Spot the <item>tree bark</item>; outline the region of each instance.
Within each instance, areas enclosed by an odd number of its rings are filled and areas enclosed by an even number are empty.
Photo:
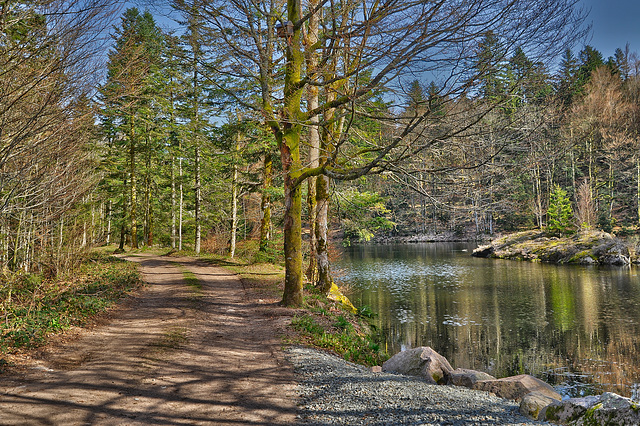
[[[136,215],[137,193],[136,182],[135,159],[135,139],[134,120],[132,116],[130,119],[130,153],[129,151],[130,159],[130,201],[131,243],[131,248],[136,249],[138,248],[137,232],[137,219]]]
[[[112,213],[112,202],[110,199],[107,204],[107,224],[106,241],[106,245],[110,244],[111,237],[111,233]]]
[[[230,238],[230,257],[234,259],[236,247],[237,231],[237,218],[238,204],[237,200],[238,196],[238,169],[235,160],[233,165],[232,188],[231,195],[232,201],[231,235]]]
[[[273,160],[269,151],[267,150],[264,155],[263,170],[263,189],[261,199],[261,215],[260,236],[259,251],[264,253],[267,249],[268,242],[271,238],[271,197],[269,192],[272,186],[273,172]]]
[[[176,193],[175,170],[175,157],[172,151],[170,166],[171,170],[170,174],[171,184],[171,245],[172,249],[176,249]]]
[[[316,178],[311,178],[307,180],[308,187],[307,200],[309,216],[309,263],[306,272],[307,279],[312,282],[316,282],[318,278],[318,269],[317,248],[318,244],[316,228],[317,228],[317,209]],[[310,119],[310,123],[308,136],[309,152],[309,167],[314,168],[319,167],[320,145],[319,116],[315,116]],[[318,40],[319,18],[319,13],[314,13],[309,18],[308,26],[305,43],[307,47],[315,45]],[[307,110],[315,110],[319,105],[319,90],[317,86],[313,85],[307,85],[306,89],[307,105]],[[306,49],[307,74],[311,74],[315,72],[318,65],[318,60],[316,52],[312,49]],[[314,9],[317,4],[317,0],[313,0],[309,2],[309,8]]]
[[[284,102],[284,110],[285,118],[281,132],[276,135],[280,149],[284,175],[285,204],[284,227],[285,283],[283,302],[284,306],[300,306],[303,301],[303,286],[301,236],[301,208],[302,204],[300,182],[296,181],[301,175],[302,165],[300,159],[300,142],[301,126],[299,122],[302,91],[300,87],[301,73],[304,59],[301,49],[300,29],[295,29],[293,35],[287,37],[287,63],[285,73]],[[298,20],[301,12],[300,7],[300,2],[296,0],[288,0],[288,19],[293,22]]]

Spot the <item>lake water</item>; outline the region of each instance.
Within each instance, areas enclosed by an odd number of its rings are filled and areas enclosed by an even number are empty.
[[[476,245],[456,243],[362,245],[345,248],[340,260],[335,263],[336,281],[350,288],[350,297],[356,305],[369,305],[378,315],[373,322],[384,331],[388,351],[391,355],[407,347],[430,346],[449,360],[454,368],[470,368],[485,371],[497,377],[528,373],[547,381],[565,396],[579,396],[610,391],[629,396],[640,381],[640,280],[637,267],[620,267],[612,268],[554,265],[503,260],[474,258],[469,255]]]

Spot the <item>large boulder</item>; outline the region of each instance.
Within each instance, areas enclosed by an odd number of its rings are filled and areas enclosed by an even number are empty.
[[[524,374],[516,376],[493,380],[486,380],[477,382],[473,388],[479,390],[491,392],[500,397],[517,401],[521,401],[524,396],[532,392],[538,392],[553,399],[562,400],[561,395],[556,392],[550,385],[532,376]]]
[[[446,384],[471,388],[479,381],[488,380],[495,380],[495,377],[487,373],[479,371],[468,369],[464,369],[458,368],[449,373],[446,380]]]
[[[547,406],[540,411],[538,419],[542,420],[548,420],[564,424],[579,419],[589,408],[598,403],[599,397],[593,396],[586,396],[588,397],[577,398],[573,398],[562,401],[557,401]]]
[[[546,407],[554,403],[559,401],[545,394],[538,392],[531,392],[523,397],[519,407],[519,410],[521,414],[532,419],[537,420],[541,411]]]
[[[384,363],[381,369],[385,372],[392,372],[400,374],[422,377],[426,381],[431,384],[442,384],[446,383],[446,379],[453,369],[449,363],[445,358],[429,347],[417,347],[419,348],[410,349],[396,354]]]
[[[640,405],[632,400],[613,393],[605,393],[598,397],[593,396],[582,398],[575,398],[551,404],[542,410],[538,419],[552,421],[563,424],[569,424],[579,426],[630,425],[640,425]]]

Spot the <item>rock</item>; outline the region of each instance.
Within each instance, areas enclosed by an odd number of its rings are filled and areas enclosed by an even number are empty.
[[[569,424],[578,426],[623,425],[640,425],[640,405],[632,400],[613,393],[605,393],[598,397],[594,396],[579,398],[574,398],[559,402],[556,402],[544,408],[540,413],[539,419],[552,421],[563,424]]]
[[[547,406],[540,411],[538,419],[552,421],[564,424],[578,419],[586,413],[588,409],[597,404],[600,398],[595,396],[587,396],[589,397],[573,398],[562,401],[557,401]]]
[[[474,384],[479,381],[486,380],[495,380],[495,377],[488,374],[484,372],[468,369],[461,369],[459,368],[455,370],[448,374],[446,384],[450,385],[461,386],[469,388],[473,388]]]
[[[494,253],[495,249],[495,247],[491,244],[487,244],[489,245],[484,245],[480,246],[473,250],[472,255],[474,257],[486,258],[487,257]]]
[[[382,370],[385,372],[393,372],[401,374],[421,377],[431,384],[444,384],[448,375],[454,370],[447,360],[442,356],[429,347],[419,347],[398,353],[382,364]]]
[[[561,400],[561,396],[548,384],[530,375],[519,375],[516,376],[493,380],[486,380],[477,382],[473,387],[473,389],[481,390],[490,392],[500,397],[520,401],[527,394],[533,392],[538,392],[549,397],[557,400]]]
[[[632,400],[613,393],[603,393],[597,404],[590,407],[575,423],[576,426],[599,425],[640,425],[640,405]]]
[[[372,372],[375,373],[381,373],[382,371],[382,367],[380,366],[372,366],[371,369]]]
[[[551,396],[538,392],[532,392],[523,396],[519,409],[520,413],[525,416],[533,419],[537,420],[542,409],[559,400],[549,397]]]

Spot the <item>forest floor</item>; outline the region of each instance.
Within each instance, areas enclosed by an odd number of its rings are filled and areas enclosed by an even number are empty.
[[[285,361],[281,345],[296,310],[279,307],[273,293],[244,281],[222,268],[191,258],[167,257],[144,253],[125,257],[139,263],[146,285],[117,308],[104,315],[91,329],[77,329],[57,337],[47,346],[24,357],[0,377],[0,425],[181,425],[204,424],[226,425],[239,424],[265,425],[292,424],[296,423],[295,379],[293,368]]]

